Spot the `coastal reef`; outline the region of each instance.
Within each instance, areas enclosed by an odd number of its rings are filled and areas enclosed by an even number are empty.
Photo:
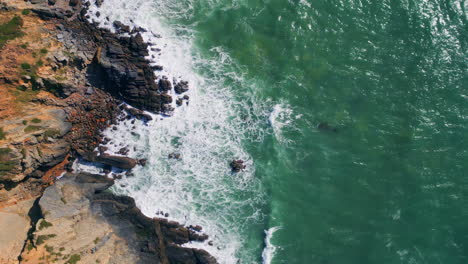
[[[114,23],[117,33],[101,28],[89,21],[86,14],[89,2],[78,0],[7,0],[0,2],[0,253],[0,263],[218,263],[213,257],[205,250],[183,247],[185,243],[208,240],[208,236],[202,233],[200,228],[186,227],[166,219],[150,218],[143,215],[130,197],[115,195],[108,190],[115,182],[105,176],[72,172],[72,162],[79,159],[125,170],[144,165],[145,160],[136,160],[123,156],[114,156],[98,151],[100,144],[105,140],[101,131],[116,124],[122,116],[150,121],[153,117],[143,111],[164,115],[171,115],[173,101],[169,91],[173,88],[177,95],[189,90],[186,82],[173,83],[165,78],[158,78],[154,72],[156,68],[145,58],[148,54],[148,45],[141,36],[142,28],[131,29],[118,21]]]

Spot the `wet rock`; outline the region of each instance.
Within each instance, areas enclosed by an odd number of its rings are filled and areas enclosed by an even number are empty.
[[[177,94],[181,94],[188,91],[189,90],[188,83],[187,81],[181,81],[175,85],[174,88],[174,89]]]
[[[56,4],[56,0],[48,0],[48,4],[51,5],[55,5]]]
[[[176,105],[179,106],[181,106],[183,103],[183,99],[182,98],[178,98],[176,101]]]
[[[176,159],[180,160],[181,158],[181,154],[179,153],[177,153],[173,152],[175,153],[170,153],[168,156],[169,159]]]
[[[202,231],[202,227],[198,225],[190,225],[189,228],[194,230],[198,232],[201,232]]]
[[[156,71],[162,71],[163,70],[163,66],[159,65],[153,65],[155,66],[151,66],[151,70],[152,69]]]
[[[146,166],[147,162],[147,159],[139,159],[138,162],[138,164],[142,166]]]
[[[69,3],[69,5],[73,7],[78,5],[79,4],[79,0],[70,0]]]
[[[245,166],[244,161],[239,159],[240,160],[233,160],[230,164],[230,166],[233,172],[237,172],[236,173],[241,171],[245,169],[246,168],[246,164]]]
[[[145,112],[138,109],[134,108],[125,107],[125,111],[126,111],[131,115],[135,117],[136,119],[146,121],[150,121],[154,118],[151,117],[151,115],[145,113]]]
[[[117,29],[123,32],[130,33],[130,27],[126,25],[119,21],[114,21],[113,24]]]
[[[158,85],[159,86],[159,90],[164,92],[169,91],[172,89],[172,85],[170,81],[165,76],[159,80]]]
[[[118,149],[120,150],[116,153],[122,155],[127,155],[129,153],[129,149],[126,147],[124,147],[120,149]]]
[[[338,131],[339,130],[335,127],[330,126],[327,122],[322,122],[318,124],[317,129],[324,132],[332,132],[337,133]]]
[[[105,153],[108,149],[108,147],[103,146],[99,146],[98,149],[100,153],[101,154]]]
[[[134,159],[126,157],[114,156],[108,154],[105,154],[95,157],[95,161],[114,167],[122,169],[131,169],[135,167],[137,163],[138,162]]]

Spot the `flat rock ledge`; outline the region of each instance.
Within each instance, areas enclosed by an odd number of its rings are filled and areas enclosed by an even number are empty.
[[[145,217],[136,206],[132,198],[124,196],[118,196],[106,190],[113,185],[113,180],[99,175],[85,174],[67,174],[52,186],[48,187],[38,202],[43,216],[36,224],[36,229],[31,240],[27,244],[22,256],[22,263],[40,263],[40,258],[56,263],[66,263],[72,259],[79,259],[81,263],[156,263],[214,264],[218,262],[204,250],[182,247],[183,244],[192,241],[203,241],[208,238],[205,234],[165,219]]]

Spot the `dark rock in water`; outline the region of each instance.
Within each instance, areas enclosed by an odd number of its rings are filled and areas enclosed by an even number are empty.
[[[73,7],[78,5],[79,4],[79,0],[70,0],[69,3],[70,6],[74,6]]]
[[[181,106],[183,103],[183,99],[182,98],[178,98],[176,101],[176,105],[179,106]]]
[[[194,230],[198,232],[201,232],[202,231],[202,227],[198,225],[193,226],[195,225],[190,225],[189,228]]]
[[[158,85],[159,86],[159,90],[164,92],[169,91],[172,89],[172,85],[170,81],[164,76],[163,78],[159,80]]]
[[[108,149],[108,147],[103,146],[99,146],[98,149],[100,153],[100,154],[105,153],[105,151],[109,150]]]
[[[95,2],[97,7],[101,7],[101,6],[103,2],[103,0],[96,0],[96,2]]]
[[[319,123],[317,127],[318,129],[318,130],[326,132],[332,132],[337,133],[338,131],[339,130],[335,127],[330,126],[328,123],[324,122],[320,123]]]
[[[48,4],[51,5],[55,5],[56,4],[56,0],[48,0]]]
[[[152,69],[156,71],[162,71],[163,70],[163,66],[159,65],[153,65],[155,66],[151,66],[151,70]]]
[[[170,153],[168,156],[169,159],[181,159],[181,154],[179,153]]]
[[[122,175],[118,174],[112,174],[112,178],[115,179],[122,179]]]
[[[102,154],[104,155],[97,156],[95,159],[96,162],[98,162],[118,168],[123,169],[131,169],[135,167],[137,163],[137,161],[133,159],[126,157],[114,156],[107,154]]]
[[[243,160],[233,160],[230,164],[230,166],[233,172],[239,172],[245,169],[246,167],[246,165],[245,165]]]
[[[120,150],[116,153],[122,155],[127,155],[129,151],[130,150],[126,147],[124,147],[120,149],[118,149]]]
[[[151,115],[147,114],[140,110],[135,108],[130,108],[126,106],[124,106],[124,110],[128,112],[128,113],[136,118],[136,119],[146,121],[150,121],[154,118],[151,117]]]
[[[172,103],[172,96],[171,96],[167,94],[162,94],[161,97],[161,99],[164,104],[168,104]]]
[[[123,32],[130,33],[130,27],[126,25],[119,21],[114,21],[113,24],[117,29]]]
[[[138,162],[139,165],[144,166],[147,164],[147,159],[139,159]]]
[[[189,90],[188,83],[187,81],[181,81],[175,85],[174,88],[174,89],[177,94],[181,94]]]
[[[98,10],[96,13],[97,18],[98,17],[102,16],[101,15],[101,14]]]
[[[189,96],[188,95],[184,95],[183,98],[185,100],[189,100]]]

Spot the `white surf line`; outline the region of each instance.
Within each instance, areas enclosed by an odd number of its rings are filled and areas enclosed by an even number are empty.
[[[262,253],[263,264],[271,264],[272,261],[278,248],[272,244],[271,240],[275,232],[281,229],[281,227],[277,226],[279,227],[273,227],[265,231],[265,245],[266,245]]]

